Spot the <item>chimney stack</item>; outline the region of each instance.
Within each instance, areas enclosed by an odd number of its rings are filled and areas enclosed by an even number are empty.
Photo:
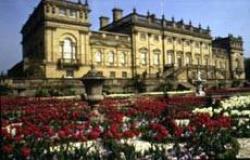
[[[123,10],[118,8],[115,8],[111,11],[113,11],[113,21],[115,22],[122,18],[123,14]]]
[[[102,28],[108,25],[109,23],[109,19],[110,18],[106,17],[103,16],[99,18],[100,22],[100,28]]]

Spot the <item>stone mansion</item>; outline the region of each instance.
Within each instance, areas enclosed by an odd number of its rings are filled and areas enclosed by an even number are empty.
[[[23,57],[22,61],[9,70],[9,75],[18,77],[23,76],[27,78],[80,78],[90,70],[91,65],[94,65],[99,72],[104,76],[108,78],[129,79],[137,77],[174,79],[180,81],[185,81],[196,79],[198,70],[200,70],[202,77],[207,80],[226,79],[245,79],[243,48],[243,41],[241,37],[235,37],[232,35],[222,38],[212,38],[210,27],[202,28],[201,25],[197,26],[193,26],[191,21],[186,25],[182,19],[178,21],[173,18],[169,20],[164,17],[158,18],[149,12],[145,15],[138,14],[135,8],[129,15],[123,15],[123,10],[116,8],[112,9],[113,15],[112,20],[104,16],[100,16],[100,31],[91,31],[90,27],[91,25],[89,16],[90,10],[87,0],[84,4],[80,0],[77,2],[72,2],[68,0],[42,0],[24,25],[21,31],[22,35]]]

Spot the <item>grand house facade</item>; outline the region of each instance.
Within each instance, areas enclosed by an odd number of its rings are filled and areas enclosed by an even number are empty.
[[[22,41],[23,51],[23,60],[19,63],[9,70],[9,74],[14,76],[21,72],[25,77],[46,78],[80,78],[89,71],[91,65],[95,65],[97,70],[105,77],[127,79],[138,77],[151,78],[173,78],[181,81],[185,81],[196,78],[199,70],[203,78],[208,80],[221,79],[245,79],[243,49],[243,41],[241,37],[235,37],[231,35],[224,38],[212,38],[210,28],[194,27],[191,22],[185,24],[183,20],[177,21],[173,18],[169,21],[163,16],[159,18],[149,12],[145,15],[140,14],[134,9],[129,15],[123,16],[123,10],[116,8],[113,9],[113,19],[111,23],[109,18],[104,16],[100,17],[100,31],[90,31],[91,22],[89,17],[90,9],[88,3],[77,2],[73,2],[65,0],[41,0],[41,1],[22,28],[21,32],[23,37]]]

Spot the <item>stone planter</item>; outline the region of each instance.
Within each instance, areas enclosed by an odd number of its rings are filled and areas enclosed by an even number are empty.
[[[87,74],[83,76],[82,81],[85,87],[86,94],[87,95],[83,98],[91,104],[89,105],[94,105],[103,100],[104,98],[103,93],[102,95],[103,84],[105,80],[105,79],[101,74],[96,71],[94,66],[92,66],[90,71]]]

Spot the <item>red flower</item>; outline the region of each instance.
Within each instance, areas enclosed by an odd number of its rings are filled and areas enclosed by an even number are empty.
[[[101,133],[100,129],[98,128],[100,127],[95,127],[95,129],[94,127],[88,135],[88,138],[93,140],[99,138]]]
[[[31,149],[27,147],[23,147],[21,150],[21,155],[24,157],[26,157],[30,156],[31,152]]]
[[[13,149],[12,145],[8,144],[4,146],[3,145],[2,150],[3,152],[8,154],[12,153]]]
[[[183,129],[181,127],[177,127],[179,128],[176,128],[174,132],[175,136],[180,137],[181,137],[181,136],[183,133]]]

